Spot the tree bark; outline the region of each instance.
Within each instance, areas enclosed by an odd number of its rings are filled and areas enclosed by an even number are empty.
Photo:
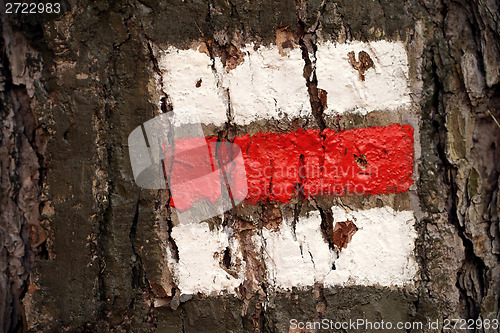
[[[169,332],[280,332],[289,330],[289,320],[301,314],[304,318],[344,320],[351,318],[372,318],[426,322],[451,318],[500,320],[500,250],[499,213],[500,163],[500,3],[496,1],[408,1],[382,0],[377,2],[310,0],[284,1],[145,1],[99,2],[73,0],[61,2],[61,14],[6,14],[2,3],[2,29],[0,165],[0,321],[3,332],[45,332],[56,331],[97,332],[140,331]],[[214,219],[212,226],[226,223],[234,229],[247,267],[240,294],[215,296],[195,295],[190,299],[181,298],[178,286],[165,262],[179,259],[179,250],[172,235],[173,226],[169,190],[141,190],[134,183],[126,145],[129,133],[142,123],[173,108],[169,93],[163,85],[158,50],[165,45],[188,50],[193,43],[205,42],[212,59],[216,55],[238,66],[239,46],[252,42],[260,46],[276,43],[278,35],[295,41],[302,52],[307,90],[314,119],[309,122],[253,123],[245,127],[228,120],[224,125],[203,128],[220,139],[233,139],[237,135],[278,128],[345,129],[399,122],[406,116],[382,113],[382,118],[347,115],[341,120],[324,116],[326,96],[316,80],[316,50],[321,41],[400,41],[405,44],[409,57],[411,90],[415,113],[410,116],[417,134],[415,186],[407,193],[389,195],[381,199],[393,206],[410,207],[415,214],[418,237],[415,244],[419,272],[414,288],[328,287],[318,284],[310,288],[278,292],[265,282],[265,265],[251,238],[258,230],[279,225],[287,213],[297,217],[305,210],[319,209],[325,234],[332,225],[330,208],[333,199],[307,200],[286,205],[261,204],[253,208],[247,206],[226,212],[224,222]],[[374,207],[377,199],[352,196],[340,202],[359,209]],[[431,332],[429,327],[414,331]]]

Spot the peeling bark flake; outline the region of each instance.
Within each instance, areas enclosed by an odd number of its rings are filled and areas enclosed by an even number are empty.
[[[342,249],[347,247],[347,245],[351,240],[353,236],[358,230],[357,226],[356,226],[352,221],[348,220],[344,222],[336,222],[333,231],[333,242],[340,252]]]
[[[365,78],[364,73],[370,68],[374,68],[374,63],[370,56],[367,52],[361,50],[358,54],[358,61],[356,61],[355,57],[355,53],[356,52],[352,51],[347,54],[349,58],[348,60],[352,67],[359,72],[359,78],[361,81],[365,81]]]

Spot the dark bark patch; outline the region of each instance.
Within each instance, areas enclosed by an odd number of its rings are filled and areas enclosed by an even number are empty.
[[[225,68],[227,72],[228,72],[233,69],[234,69],[239,65],[244,62],[244,58],[245,54],[232,44],[230,44],[225,47],[225,52],[223,58],[223,63],[225,64]]]
[[[216,56],[220,57],[222,63],[227,73],[239,65],[244,62],[245,53],[232,43],[224,44],[220,44],[216,41],[210,39],[205,41],[199,48],[199,52],[209,55],[212,59]]]
[[[276,31],[276,44],[279,52],[282,57],[283,55],[283,57],[288,55],[286,51],[286,49],[293,49],[296,45],[295,37],[293,32],[288,25],[285,27],[281,28]]]
[[[337,222],[333,230],[333,242],[340,252],[342,249],[347,247],[347,244],[351,241],[352,237],[358,230],[357,226],[356,226],[352,221],[348,220],[344,222]]]
[[[356,62],[355,53],[353,50],[346,55],[350,58],[348,60],[350,64],[354,69],[358,71],[359,75],[359,79],[362,81],[365,81],[365,78],[364,73],[370,68],[375,68],[374,63],[370,56],[367,52],[361,50],[358,54],[358,59]]]
[[[359,167],[363,170],[365,170],[367,167],[367,159],[365,155],[363,154],[359,155],[354,154],[354,158],[356,163],[357,163],[358,167]]]
[[[238,274],[236,270],[234,268],[239,269],[239,265],[235,265],[237,264],[233,262],[232,256],[231,258],[231,252],[229,247],[226,247],[225,250],[220,253],[216,254],[219,259],[220,263],[220,267],[230,275],[235,278],[238,278]]]
[[[263,206],[263,210],[261,219],[262,221],[263,227],[269,230],[273,230],[277,231],[279,228],[282,221],[282,214],[280,209],[278,205],[269,203]]]
[[[325,90],[318,88],[318,94],[322,108],[325,110],[328,108],[327,103],[327,98],[328,92]]]

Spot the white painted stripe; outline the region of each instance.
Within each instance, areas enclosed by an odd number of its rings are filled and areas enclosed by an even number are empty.
[[[279,232],[263,231],[264,243],[268,254],[266,261],[269,277],[276,287],[286,289],[299,286],[311,286],[318,282],[328,286],[342,285],[391,286],[403,286],[412,283],[418,268],[413,253],[415,240],[417,235],[413,227],[414,221],[413,213],[409,211],[394,211],[391,207],[375,208],[366,210],[347,212],[338,207],[332,207],[334,222],[353,221],[358,228],[351,241],[338,255],[332,253],[322,237],[320,228],[321,220],[318,212],[311,212],[307,218],[301,218],[296,226],[296,240],[294,240],[291,228],[291,221],[286,221]],[[332,270],[333,263],[336,269]]]
[[[311,117],[311,108],[305,79],[303,76],[304,62],[299,48],[288,50],[288,56],[280,56],[277,46],[261,47],[255,50],[252,44],[241,50],[246,53],[244,62],[227,74],[223,85],[229,89],[231,98],[231,104],[234,111],[234,121],[238,124],[244,125],[260,119],[282,119],[286,117],[293,119],[299,117]]]
[[[212,294],[219,294],[224,291],[234,293],[235,288],[241,284],[244,271],[244,265],[241,259],[240,251],[234,251],[235,248],[239,249],[238,241],[234,237],[230,239],[224,230],[218,230],[210,231],[209,225],[205,222],[187,225],[183,224],[173,228],[171,235],[175,242],[178,248],[179,258],[178,262],[170,261],[173,268],[174,281],[183,294],[194,294],[199,292],[207,295]],[[237,278],[232,276],[221,267],[223,251],[227,248],[226,247],[232,248],[231,252],[232,260],[237,260],[243,264],[242,268],[239,273],[241,275]]]
[[[171,47],[159,53],[159,67],[163,74],[164,90],[170,97],[175,110],[182,110],[184,115],[180,121],[184,123],[194,123],[198,118],[193,114],[197,112],[202,123],[220,125],[226,122],[229,99],[236,124],[244,125],[260,119],[280,119],[300,117],[311,117],[311,109],[305,80],[303,76],[304,63],[299,47],[287,51],[287,55],[281,56],[276,45],[254,47],[254,45],[247,45],[240,50],[244,53],[244,61],[229,72],[224,69],[220,59],[216,56],[214,64],[207,54],[194,49],[181,50]],[[318,80],[318,87],[328,92],[328,108],[325,113],[341,113],[354,110],[364,113],[374,110],[399,108],[410,104],[408,76],[408,62],[404,43],[398,42],[377,41],[368,43],[356,42],[341,44],[336,44],[329,42],[318,45],[316,69]],[[366,51],[374,61],[375,67],[367,70],[365,74],[365,82],[360,80],[358,72],[349,64],[347,53],[354,50],[357,59],[360,50]]]
[[[377,41],[368,43],[354,42],[342,44],[327,42],[318,46],[317,55],[317,71],[318,87],[328,92],[328,109],[324,111],[326,114],[341,113],[352,110],[358,111],[363,114],[376,110],[394,109],[410,105],[409,68],[406,50],[402,42]],[[369,68],[365,73],[365,81],[360,80],[358,72],[349,63],[347,53],[354,51],[357,59],[360,51],[366,51],[374,62],[374,68]]]
[[[226,110],[230,98],[235,123],[244,125],[260,119],[282,119],[287,116],[291,118],[310,116],[310,104],[305,80],[302,75],[304,65],[299,48],[290,50],[288,56],[281,57],[276,46],[262,47],[255,50],[253,45],[249,45],[240,50],[245,53],[243,64],[228,72],[224,69],[220,59],[215,57],[215,63],[212,69],[212,61],[208,55],[193,49],[181,50],[171,47],[167,51],[161,52],[159,66],[163,74],[164,90],[171,98],[174,109],[182,109],[185,115],[181,121],[185,123],[192,123],[198,119],[191,112],[198,112],[201,123],[220,125],[227,121]]]
[[[254,242],[264,255],[269,285],[277,289],[290,289],[294,287],[308,287],[320,282],[326,286],[347,285],[381,286],[403,286],[413,284],[418,268],[414,255],[415,240],[417,235],[414,229],[415,220],[412,211],[396,211],[389,207],[347,212],[337,206],[332,208],[335,223],[349,220],[354,222],[358,228],[351,241],[339,254],[331,250],[323,238],[320,226],[321,222],[319,212],[313,211],[306,217],[301,217],[297,223],[294,236],[290,220],[284,220],[278,231],[271,231],[264,229],[253,237]],[[198,292],[205,294],[218,294],[224,291],[234,293],[236,288],[242,283],[245,269],[239,245],[233,237],[229,238],[227,230],[218,230],[210,231],[207,222],[173,227],[172,235],[179,249],[179,262],[173,264],[175,280],[183,294],[192,294]],[[228,245],[231,250],[232,260],[241,263],[237,271],[237,277],[230,276],[221,266],[221,254]],[[336,270],[331,270],[334,263]]]
[[[224,123],[227,119],[225,106],[217,88],[217,82],[212,69],[212,62],[209,56],[196,50],[191,49],[181,50],[171,47],[161,53],[160,51],[158,64],[163,75],[164,91],[170,98],[175,110],[187,110],[180,119],[181,123],[195,123],[198,121],[197,112],[202,122],[207,124],[211,123],[218,126]],[[201,79],[201,84],[199,88],[195,87]]]
[[[345,249],[340,252],[339,257],[335,262],[336,270],[331,272],[325,279],[324,284],[329,285],[362,285],[399,286],[399,287],[413,283],[418,270],[418,265],[415,258],[415,241],[418,236],[414,228],[415,220],[413,212],[409,211],[396,211],[386,206],[381,208],[374,208],[346,213],[343,209],[336,207],[332,208],[333,215],[336,221],[353,220],[358,229]]]
[[[255,241],[265,248],[265,259],[268,277],[274,287],[289,289],[293,287],[301,287],[312,286],[316,282],[324,281],[325,277],[329,274],[337,257],[336,253],[330,250],[328,244],[324,241],[320,227],[321,221],[320,216],[318,211],[313,211],[306,217],[300,218],[296,225],[295,234],[294,238],[291,221],[285,220],[279,231],[270,231],[265,228],[262,232],[262,241],[256,237]]]

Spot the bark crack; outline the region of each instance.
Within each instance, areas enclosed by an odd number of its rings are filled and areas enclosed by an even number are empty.
[[[164,113],[168,112],[173,111],[173,105],[171,99],[165,90],[165,86],[163,78],[163,73],[160,67],[157,59],[155,55],[154,49],[155,45],[154,45],[152,40],[151,40],[146,36],[147,41],[147,45],[150,59],[153,65],[153,70],[158,76],[158,82],[162,96],[160,99],[160,110]]]
[[[28,71],[28,64],[19,64],[19,60],[10,58],[9,54],[15,54],[12,48],[29,46],[26,40],[18,38],[14,44],[8,40],[14,35],[8,23],[4,22],[1,27],[0,46],[5,51],[0,68],[0,166],[1,173],[0,182],[0,251],[0,331],[10,332],[26,330],[23,320],[24,307],[21,301],[26,294],[29,281],[34,281],[35,277],[29,275],[37,257],[47,259],[54,253],[49,253],[47,246],[47,230],[40,225],[39,216],[44,204],[50,202],[41,200],[44,174],[44,145],[39,146],[45,139],[40,134],[45,135],[31,106],[32,99],[29,95],[27,84],[34,84],[32,75],[22,83],[14,83],[11,68],[20,65]],[[39,60],[35,58],[29,60],[34,62]]]
[[[321,131],[327,127],[324,117],[324,112],[325,106],[322,100],[324,94],[320,88],[318,88],[318,83],[316,71],[317,37],[317,30],[320,29],[320,19],[326,7],[326,0],[322,1],[318,14],[316,22],[310,28],[306,29],[306,4],[305,0],[296,0],[297,16],[299,43],[302,53],[302,57],[304,61],[304,66],[303,75],[306,80],[311,108],[312,114],[315,119],[317,125]]]

